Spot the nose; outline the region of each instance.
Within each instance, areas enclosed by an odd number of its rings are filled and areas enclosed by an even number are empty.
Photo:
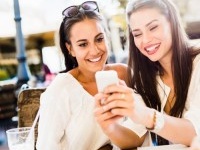
[[[100,51],[98,45],[94,44],[91,45],[90,54],[95,55],[99,53]]]
[[[152,36],[148,33],[143,33],[143,38],[142,39],[144,44],[148,43],[152,40]]]

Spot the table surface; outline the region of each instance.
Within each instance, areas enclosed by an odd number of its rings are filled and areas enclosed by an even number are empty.
[[[173,145],[162,146],[150,147],[140,147],[136,149],[139,150],[171,150],[173,147],[173,150],[188,150],[189,148],[183,145],[177,144]],[[2,145],[4,146],[0,146],[0,150],[9,150],[8,146],[6,145]]]
[[[138,150],[173,150],[171,149],[176,150],[188,150],[189,148],[184,145],[178,144],[174,144],[172,145],[158,146],[154,147],[156,146],[148,147],[142,147],[136,149]]]

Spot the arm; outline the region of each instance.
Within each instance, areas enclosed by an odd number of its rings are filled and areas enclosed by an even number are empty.
[[[192,141],[192,140],[196,135],[200,135],[200,116],[199,118],[200,110],[200,55],[198,55],[195,59],[193,63],[193,69],[191,77],[191,79],[187,95],[187,98],[184,111],[182,117],[183,118],[177,118],[166,115],[164,115],[165,123],[164,127],[163,128],[158,134],[162,136],[170,141],[174,143],[180,143],[189,146]]]
[[[109,138],[113,144],[118,146],[118,147],[122,149],[126,149],[135,148],[141,146],[144,141],[145,137],[145,135],[140,138],[138,135],[131,130],[127,128],[122,126],[123,125],[116,124],[113,128],[113,130],[107,131],[105,131],[105,133]]]
[[[129,117],[135,122],[143,125],[148,128],[153,128],[154,126],[154,111],[156,111],[152,109],[147,107],[134,97],[135,94],[134,94],[133,90],[126,87],[120,85],[116,86],[112,85],[112,86],[107,87],[104,92],[108,94],[109,93],[114,93],[108,97],[105,102],[106,103],[105,108],[105,110],[111,110],[111,113],[114,115],[128,116]],[[174,143],[178,143],[183,144],[188,146],[191,142],[191,141],[196,135],[195,129],[192,123],[188,119],[178,118],[173,117],[168,115],[163,115],[164,119],[164,125],[163,127],[157,134],[165,138]],[[198,118],[195,119],[199,120]]]
[[[122,149],[133,148],[140,146],[141,146],[144,140],[145,136],[144,137],[145,132],[139,135],[132,131],[131,127],[129,128],[126,127],[122,125],[123,116],[119,115],[113,115],[110,110],[107,110],[107,108],[104,108],[104,104],[102,104],[101,100],[104,99],[105,99],[109,96],[102,93],[98,93],[100,94],[95,95],[95,116],[97,121],[106,135],[107,135],[112,142],[113,143]],[[135,125],[135,127],[133,121],[131,125],[131,126],[134,126],[134,128],[140,128],[141,131],[141,126]]]
[[[62,103],[61,97],[59,96],[56,97],[55,94],[50,94],[53,93],[47,90],[43,93],[41,97],[40,112],[40,117],[38,127],[38,132],[37,149],[40,150],[50,150],[61,149],[61,140],[64,135],[64,130],[66,126],[66,121],[68,117],[68,113],[62,108],[60,107],[64,106]]]
[[[168,115],[163,115],[164,117],[164,126],[157,134],[174,143],[178,143],[183,144],[189,146],[192,140],[196,134],[194,127],[190,121],[186,119],[173,117]]]

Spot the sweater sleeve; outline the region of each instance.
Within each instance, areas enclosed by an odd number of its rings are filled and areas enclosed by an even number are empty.
[[[188,119],[193,125],[196,132],[196,134],[200,136],[200,102],[200,55],[198,55],[196,59],[195,57],[194,69],[192,75],[187,98],[185,110],[183,114],[183,118]]]
[[[67,145],[66,142],[67,142],[65,133],[65,129],[67,125],[70,118],[70,114],[69,103],[68,98],[64,91],[62,92],[61,92],[62,90],[58,87],[59,91],[60,89],[61,91],[57,92],[54,91],[52,95],[52,91],[47,89],[41,96],[40,103],[40,116],[38,128],[38,136],[37,145],[36,143],[37,150],[61,150],[63,146],[62,147],[63,144]]]
[[[146,127],[144,125],[138,124],[133,121],[129,118],[127,118],[126,121],[123,122],[123,126],[131,130],[136,133],[139,137],[142,137],[147,131]],[[144,105],[145,105],[145,104],[142,98],[139,94],[134,93],[133,95],[134,99],[138,101]]]

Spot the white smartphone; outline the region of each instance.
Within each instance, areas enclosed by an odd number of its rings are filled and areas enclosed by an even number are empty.
[[[113,84],[118,84],[119,81],[118,76],[116,71],[112,70],[107,70],[109,71],[97,71],[95,75],[97,86],[99,92],[102,92],[106,86]]]

